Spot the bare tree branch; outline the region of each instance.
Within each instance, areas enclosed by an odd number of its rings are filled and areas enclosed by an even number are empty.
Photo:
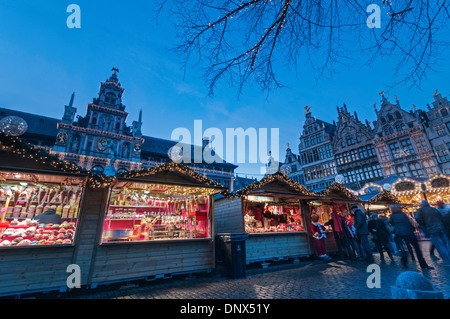
[[[440,53],[450,45],[444,35],[449,28],[448,23],[450,15],[449,0],[432,1],[426,0],[236,0],[161,0],[161,8],[168,8],[176,19],[179,44],[174,50],[186,58],[185,63],[196,55],[198,66],[205,66],[205,77],[212,95],[219,81],[237,82],[240,93],[247,81],[256,81],[265,91],[282,86],[275,74],[275,70],[281,63],[298,70],[298,62],[309,63],[315,73],[316,80],[333,75],[337,67],[353,65],[356,58],[367,57],[365,63],[369,64],[386,57],[396,61],[392,68],[393,72],[394,85],[407,82],[417,86],[429,71],[433,71]],[[368,28],[366,21],[371,13],[366,10],[371,3],[379,4],[382,9],[382,29]]]

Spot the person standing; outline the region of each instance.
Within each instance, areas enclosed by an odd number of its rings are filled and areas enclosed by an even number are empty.
[[[407,215],[402,211],[401,207],[397,206],[390,206],[391,215],[389,221],[394,228],[394,234],[396,238],[399,242],[403,242],[407,245],[411,245],[414,249],[416,253],[419,264],[422,269],[435,269],[427,264],[424,258],[416,237],[414,233],[415,229],[411,221]],[[407,264],[407,253],[403,245],[399,245],[399,249],[401,250],[402,254],[402,263],[405,267]],[[412,257],[412,252],[410,252]]]
[[[349,258],[353,260],[357,258],[350,247],[350,244],[348,240],[348,236],[346,230],[345,219],[340,215],[338,210],[336,206],[333,206],[332,209],[331,219],[323,225],[332,227],[333,233],[338,249],[339,254],[343,260]]]
[[[420,205],[420,207],[415,214],[415,218],[418,224],[425,229],[425,233],[427,234],[438,251],[440,256],[443,260],[443,265],[450,266],[450,259],[448,238],[447,237],[445,231],[444,223],[442,215],[437,209],[430,206],[427,200],[423,200]]]
[[[314,214],[312,215],[311,216],[311,229],[315,243],[315,245],[317,252],[319,258],[324,260],[326,261],[332,259],[327,255],[326,250],[326,246],[325,242],[326,236],[326,229],[319,221],[319,216],[315,214]]]
[[[368,239],[369,233],[366,216],[359,208],[359,207],[355,205],[351,207],[351,212],[354,217],[355,227],[357,235],[360,239],[363,250],[366,256],[366,261],[373,263],[374,261],[373,255],[370,246]]]
[[[346,218],[345,221],[345,225],[347,233],[350,246],[356,259],[361,259],[361,251],[357,242],[357,237],[356,230],[351,219],[352,218]]]
[[[376,246],[379,252],[381,261],[383,262],[385,261],[384,254],[384,249],[391,260],[394,261],[393,255],[391,250],[389,246],[390,238],[390,233],[385,224],[382,220],[378,219],[378,213],[372,213],[371,220],[368,221],[368,227],[369,231],[372,235],[372,239]]]

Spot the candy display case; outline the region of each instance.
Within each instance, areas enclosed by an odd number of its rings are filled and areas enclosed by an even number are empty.
[[[83,192],[84,179],[17,172],[1,172],[0,197],[1,216],[0,239],[0,248],[49,246],[56,245],[73,245],[78,221],[79,210]]]

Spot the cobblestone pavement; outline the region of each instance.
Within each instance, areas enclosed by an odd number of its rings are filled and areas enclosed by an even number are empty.
[[[410,260],[407,269],[400,264],[400,257],[396,256],[394,264],[387,257],[385,263],[381,263],[377,253],[375,253],[375,262],[381,267],[381,288],[368,288],[366,282],[369,275],[367,271],[368,262],[336,260],[328,263],[314,262],[302,262],[295,264],[273,266],[266,269],[252,269],[247,272],[247,277],[243,279],[227,279],[216,275],[202,276],[195,276],[191,278],[162,282],[135,288],[111,290],[91,293],[80,296],[66,298],[107,299],[317,299],[391,299],[390,286],[395,284],[396,279],[399,274],[406,270],[419,272],[431,281],[435,289],[443,292],[446,299],[450,298],[450,267],[443,266],[441,260],[432,260],[429,256],[429,243],[421,243],[426,260],[435,269],[422,271],[416,262]]]

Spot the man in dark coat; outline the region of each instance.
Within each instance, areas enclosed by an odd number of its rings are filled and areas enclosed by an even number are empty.
[[[431,207],[427,201],[423,200],[420,205],[419,211],[418,209],[415,216],[416,221],[419,225],[424,228],[425,232],[429,237],[436,248],[438,250],[439,254],[443,260],[443,265],[450,266],[450,260],[449,245],[445,230],[443,219],[441,213],[435,208]]]
[[[355,205],[351,207],[351,213],[354,217],[354,222],[357,235],[361,242],[362,247],[366,256],[366,261],[373,263],[374,260],[368,239],[369,233],[366,216],[359,208],[359,207]]]
[[[397,206],[390,206],[391,215],[389,221],[394,228],[394,234],[398,242],[403,242],[407,245],[410,244],[414,249],[416,253],[419,264],[422,269],[433,269],[433,267],[428,266],[424,258],[416,237],[414,233],[415,229],[412,223],[406,214],[402,211],[401,207]],[[402,253],[402,262],[406,267],[407,261],[407,253],[403,244],[398,246]]]
[[[384,254],[384,249],[391,260],[394,261],[393,255],[391,250],[389,246],[390,238],[390,233],[385,224],[382,220],[378,219],[378,214],[373,212],[372,218],[368,223],[368,227],[369,231],[372,235],[372,240],[375,244],[379,252],[381,261],[383,262],[385,261]]]
[[[49,209],[42,213],[32,219],[39,221],[40,224],[61,224],[62,222],[61,216],[57,214],[56,214],[55,210],[51,209]]]

